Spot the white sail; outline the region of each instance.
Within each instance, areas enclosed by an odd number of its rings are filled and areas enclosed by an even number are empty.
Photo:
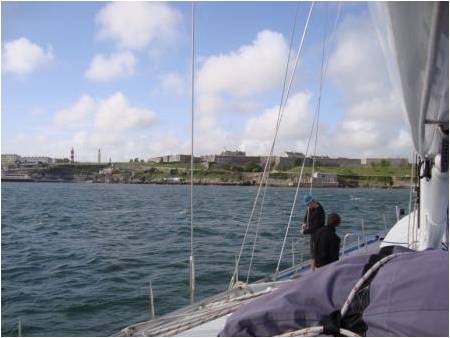
[[[398,91],[409,121],[413,143],[422,164],[419,187],[420,194],[418,212],[408,216],[408,220],[417,217],[416,228],[419,232],[417,240],[412,246],[417,249],[439,248],[448,222],[448,131],[449,87],[448,74],[449,21],[448,2],[382,2],[371,8],[380,42],[387,61],[389,72]],[[411,244],[399,227],[395,227],[388,236]]]
[[[400,91],[411,129],[414,146],[418,154],[423,158],[430,157],[440,152],[441,138],[439,129],[441,125],[448,125],[449,92],[448,53],[449,42],[448,29],[448,2],[382,2],[371,8],[373,13],[376,17],[377,29],[384,52],[390,55],[390,62],[394,62],[396,67],[391,66],[389,70],[394,79],[398,76],[397,82],[400,86]]]

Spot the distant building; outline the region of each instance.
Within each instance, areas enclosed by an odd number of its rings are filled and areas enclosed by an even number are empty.
[[[53,163],[53,159],[49,157],[41,156],[27,156],[23,157],[16,154],[2,154],[2,167],[14,166],[27,167],[36,166],[44,164],[49,164]]]
[[[262,164],[262,156],[246,156],[246,153],[243,151],[233,151],[225,150],[219,154],[205,155],[201,157],[202,161],[207,163],[226,164],[247,165],[245,164],[253,163]]]
[[[71,163],[74,163],[74,149],[72,148],[70,152],[70,157]]]
[[[114,168],[110,167],[106,168],[105,168],[99,171],[99,174],[105,175],[109,175],[113,174]]]
[[[168,160],[167,162],[172,163],[176,162],[183,163],[189,163],[191,160],[191,155],[187,155],[179,154],[177,155],[169,155]]]
[[[177,177],[167,177],[163,178],[163,180],[165,183],[180,183],[184,182],[183,178]]]
[[[336,167],[345,166],[361,166],[361,160],[359,159],[344,158],[340,157],[336,158],[331,158],[328,156],[322,156],[318,155],[314,156],[309,155],[305,160],[305,165],[310,167],[313,163],[318,166],[332,166]],[[303,163],[303,159],[306,158],[304,154],[300,152],[285,152],[286,157],[276,157],[276,164],[283,166],[292,166],[299,163]]]
[[[232,151],[226,150],[222,152],[219,154],[222,156],[246,156],[246,153],[243,151]]]
[[[101,151],[102,150],[98,149],[98,162],[100,165],[101,161]]]
[[[303,158],[306,156],[303,153],[299,152],[294,152],[286,151],[285,153],[286,157],[291,158]]]
[[[271,162],[271,167],[291,167],[295,166],[296,162],[297,160],[297,163],[300,159],[301,158],[293,157],[273,156],[272,155]],[[265,166],[267,160],[267,156],[262,156],[261,159],[261,165]]]
[[[179,154],[175,155],[167,155],[155,157],[148,159],[148,162],[161,163],[190,163],[191,159],[191,155],[182,154]],[[201,161],[201,158],[197,157],[194,156],[194,163],[197,163]]]
[[[335,174],[326,173],[314,172],[311,178],[311,180],[315,186],[330,186],[336,187],[338,186],[338,182],[337,175]]]
[[[163,158],[162,156],[158,156],[158,157],[149,158],[148,161],[149,162],[157,163],[161,163],[163,162]]]
[[[18,164],[21,158],[22,157],[16,154],[2,154],[1,157],[2,167],[5,166],[14,165]]]
[[[221,155],[208,155],[202,156],[202,161],[204,162],[220,164],[230,164],[245,165],[249,163],[255,163],[259,164],[263,161],[261,161],[261,156],[247,156],[239,154],[240,155],[225,155],[219,154]]]
[[[53,159],[49,157],[41,156],[32,156],[28,157],[21,157],[19,161],[20,165],[30,165],[32,166],[42,164],[49,164],[53,163]]]
[[[322,181],[320,182],[329,183],[337,183],[337,175],[335,174],[326,173],[314,172],[312,176],[312,177],[315,181],[316,179]]]
[[[339,166],[361,166],[361,160],[359,159],[345,158],[337,157],[339,158],[335,159]]]

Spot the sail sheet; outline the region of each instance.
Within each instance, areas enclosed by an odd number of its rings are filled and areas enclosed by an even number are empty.
[[[383,2],[371,8],[376,17],[375,22],[380,41],[384,52],[391,53],[393,62],[397,68],[387,66],[399,85],[400,91],[411,129],[412,138],[416,150],[423,158],[438,153],[441,139],[439,124],[445,123],[448,125],[449,90],[448,57],[449,38],[448,31],[448,2]]]

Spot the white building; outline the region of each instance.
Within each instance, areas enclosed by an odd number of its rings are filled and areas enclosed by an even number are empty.
[[[1,158],[2,165],[8,165],[15,164],[19,162],[21,158],[19,155],[15,154],[3,154],[2,153]]]
[[[321,183],[334,184],[338,183],[337,176],[336,174],[314,172],[312,176],[312,179],[318,183]]]
[[[30,156],[28,157],[21,157],[19,161],[20,164],[23,165],[34,165],[45,164],[49,164],[53,163],[53,162],[52,158],[48,157],[40,156]]]

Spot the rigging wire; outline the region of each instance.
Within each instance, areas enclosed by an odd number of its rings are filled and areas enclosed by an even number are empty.
[[[311,14],[314,7],[315,2],[312,2],[309,11],[308,16],[304,28],[299,46],[291,75],[287,89],[286,99],[279,109],[277,123],[275,128],[275,132],[270,151],[268,156],[266,162],[263,174],[261,178],[250,216],[247,225],[241,247],[239,253],[237,260],[236,258],[235,268],[229,284],[230,290],[233,286],[237,275],[237,270],[239,265],[243,250],[254,213],[264,180],[268,174],[267,169],[273,154],[273,152],[282,118],[283,114],[293,81],[296,70],[299,62],[302,49],[307,30],[308,30]]]
[[[282,90],[280,102],[280,107],[282,106],[284,99],[285,94],[289,68],[291,60],[291,53],[294,42],[295,33],[298,14],[300,2],[297,2],[294,16],[292,32],[291,31],[290,44],[286,64]],[[265,180],[263,193],[259,211],[258,220],[256,225],[255,236],[253,243],[252,252],[250,260],[246,279],[246,283],[248,283],[251,272],[258,234],[261,220],[262,216],[263,209],[267,188],[269,175],[267,175]],[[268,167],[268,173],[270,173],[271,167],[271,163],[269,160]],[[277,122],[278,124],[279,116],[281,115],[278,115]]]
[[[313,125],[310,131],[310,134],[308,138],[307,147],[304,158],[303,159],[301,170],[298,180],[295,195],[294,193],[294,198],[288,222],[286,229],[282,247],[275,272],[275,276],[278,273],[281,262],[282,254],[283,256],[284,248],[286,243],[287,237],[292,219],[297,199],[300,186],[303,174],[305,164],[307,156],[309,151],[310,143],[317,118],[317,111],[314,116]]]
[[[193,198],[193,175],[194,153],[194,121],[195,77],[195,3],[196,2],[192,1],[191,18],[192,33],[191,38],[191,49],[192,47],[191,56],[191,124],[191,140],[190,183],[190,255],[189,259],[190,273],[190,280],[189,284],[190,294],[190,300],[192,304],[194,302],[195,284],[195,274],[194,251],[194,247],[193,243],[194,239],[194,221]]]
[[[310,143],[311,139],[315,126],[318,128],[320,108],[320,102],[321,92],[323,88],[323,80],[326,74],[328,63],[328,54],[325,58],[325,50],[327,42],[326,35],[324,35],[323,51],[322,58],[322,65],[319,90],[320,90],[312,127],[311,126],[310,134],[308,139],[306,152],[303,161],[299,177],[289,218],[279,258],[275,272],[276,275],[279,270],[289,230],[294,212],[300,186],[302,180],[305,163],[309,152]],[[333,29],[333,33],[336,29],[337,25],[341,12],[341,2],[339,5]],[[331,35],[332,38],[335,35]],[[326,60],[324,64],[324,59]]]
[[[311,174],[310,187],[309,192],[312,193],[313,177],[314,171],[317,152],[318,134],[319,125],[320,117],[320,111],[322,91],[323,87],[324,69],[324,65],[326,46],[327,31],[328,11],[328,6],[326,6],[326,16],[324,28],[323,46],[322,51],[321,71],[320,76],[318,96],[317,103],[317,113],[318,115],[315,134],[315,139],[314,150],[312,158],[312,165]]]

